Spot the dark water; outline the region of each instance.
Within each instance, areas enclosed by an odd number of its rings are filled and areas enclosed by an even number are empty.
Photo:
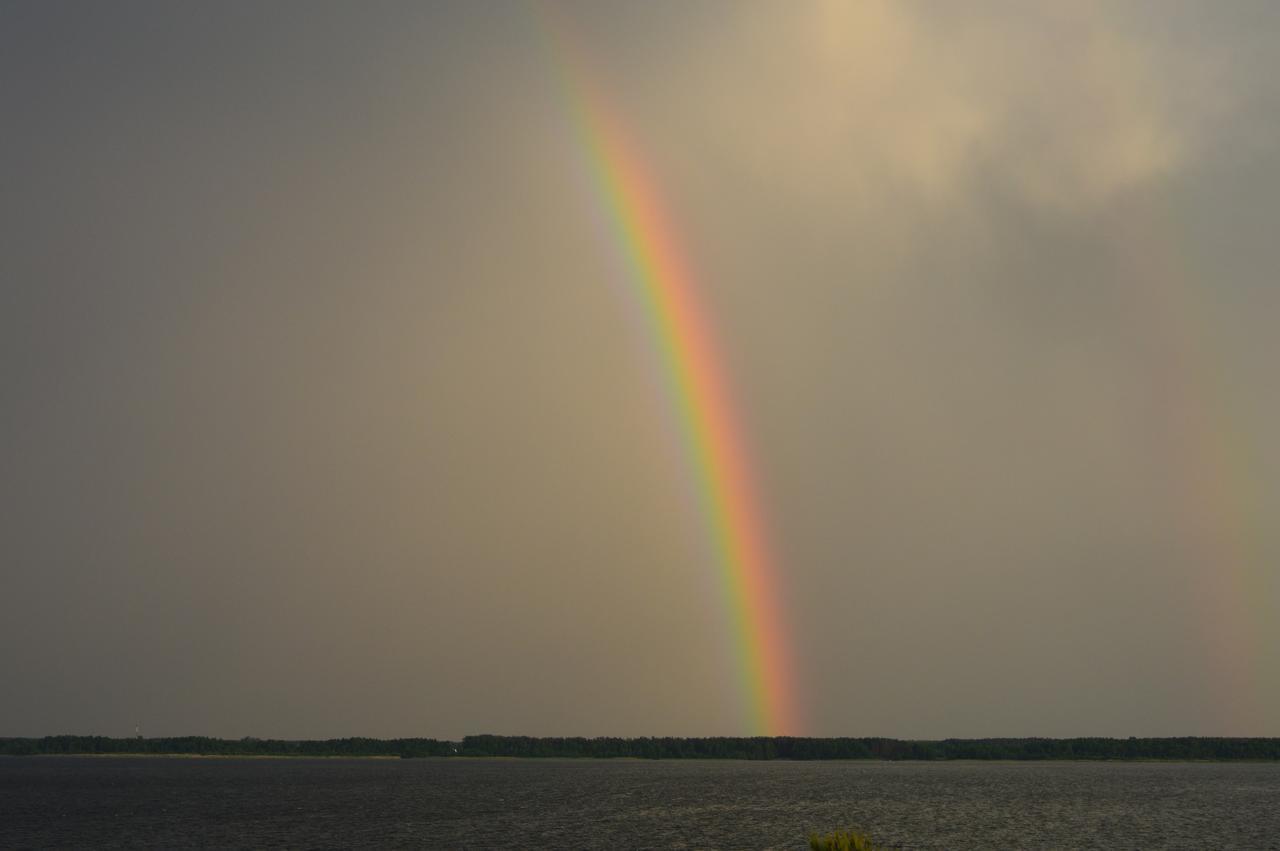
[[[129,847],[268,847],[319,848],[356,846],[468,848],[802,848],[808,831],[859,826],[880,842],[904,848],[1280,848],[1280,764],[747,762],[678,761],[338,760],[264,760],[0,757],[0,848]]]

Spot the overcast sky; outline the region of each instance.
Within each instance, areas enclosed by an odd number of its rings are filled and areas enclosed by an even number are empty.
[[[670,442],[670,410],[648,374],[651,353],[618,289],[618,248],[607,240],[541,29],[549,15],[529,3],[4,2],[0,19],[0,736],[72,733],[229,736],[730,735],[745,729],[705,528],[686,500],[691,474]],[[561,4],[595,84],[626,124],[662,189],[720,341],[771,528],[806,734],[863,736],[1280,735],[1280,288],[1280,6],[1272,2],[678,2]]]

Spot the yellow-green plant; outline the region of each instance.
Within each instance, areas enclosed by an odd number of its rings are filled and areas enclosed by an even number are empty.
[[[824,837],[815,833],[809,835],[809,846],[812,851],[877,851],[870,838],[854,831],[836,831]]]

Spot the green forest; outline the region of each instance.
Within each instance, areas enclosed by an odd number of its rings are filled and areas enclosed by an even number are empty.
[[[455,742],[423,738],[378,739],[348,738],[322,740],[224,739],[206,737],[114,738],[99,736],[58,735],[39,738],[0,738],[0,755],[145,754],[232,756],[351,757],[459,757],[804,760],[842,759],[915,760],[1280,760],[1280,738],[1068,738],[904,740],[881,738],[724,737],[558,738],[490,735],[472,735]]]

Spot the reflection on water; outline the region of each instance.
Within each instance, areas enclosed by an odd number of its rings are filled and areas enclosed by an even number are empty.
[[[370,844],[383,847],[726,848],[803,848],[806,833],[855,826],[884,843],[905,848],[1280,848],[1280,764],[1093,763],[949,763],[632,761],[396,760],[249,760],[37,757],[0,759],[0,847],[64,847],[91,844],[101,847],[335,847]]]

